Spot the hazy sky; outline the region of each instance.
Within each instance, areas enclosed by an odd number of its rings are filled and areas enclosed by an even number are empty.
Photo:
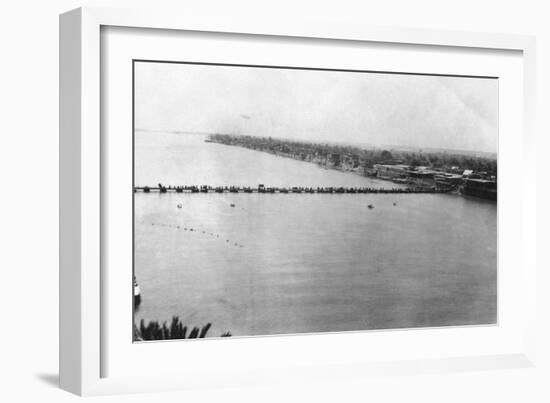
[[[135,66],[135,121],[137,129],[241,134],[321,141],[330,141],[426,148],[440,148],[475,151],[496,152],[498,132],[498,80],[491,79],[400,75],[389,74],[336,72],[280,69],[137,62]]]

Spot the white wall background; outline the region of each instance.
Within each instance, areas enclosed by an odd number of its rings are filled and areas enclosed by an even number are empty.
[[[546,119],[550,105],[550,13],[544,0],[501,1],[495,0],[419,0],[351,1],[341,0],[329,2],[297,0],[258,1],[236,0],[224,1],[114,0],[110,1],[34,0],[7,0],[0,5],[0,176],[3,185],[0,198],[0,399],[7,402],[24,401],[74,402],[75,397],[57,389],[58,269],[58,14],[81,5],[120,7],[178,7],[185,12],[226,16],[245,13],[251,16],[267,13],[277,20],[288,16],[380,25],[459,29],[482,31],[535,34],[538,41],[538,156],[535,167],[518,167],[526,172],[538,171],[539,267],[550,268],[543,240],[547,233],[549,197],[545,158],[549,153],[549,125]],[[308,401],[427,401],[463,402],[468,401],[529,402],[550,401],[550,343],[548,274],[542,270],[539,281],[540,319],[538,368],[533,369],[389,378],[381,377],[331,384],[308,384],[283,387],[267,387],[95,398],[93,400],[138,402],[199,400],[203,402]]]

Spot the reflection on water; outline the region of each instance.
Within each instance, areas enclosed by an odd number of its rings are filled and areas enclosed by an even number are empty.
[[[443,194],[340,194],[136,194],[135,198],[135,272],[141,288],[142,300],[136,319],[165,321],[177,314],[188,325],[213,324],[210,335],[219,335],[228,329],[234,335],[251,335],[493,323],[496,319],[496,204]],[[271,186],[395,186],[388,183],[365,178],[353,174],[321,169],[315,165],[239,148],[204,142],[201,136],[142,133],[136,134],[136,185],[166,184],[255,185],[262,183]]]

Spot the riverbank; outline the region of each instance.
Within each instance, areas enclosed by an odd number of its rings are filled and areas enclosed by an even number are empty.
[[[215,134],[205,138],[205,143],[214,143],[268,153],[276,156],[314,164],[324,169],[355,174],[359,176],[389,182],[413,190],[407,193],[424,193],[432,191],[444,193],[453,191],[457,193],[497,201],[496,170],[496,159],[477,157],[427,153],[421,155],[424,159],[401,152],[396,155],[386,150],[369,150],[356,147],[331,144],[319,144],[258,137]]]
[[[295,141],[277,138],[222,134],[212,134],[207,137],[206,142],[215,143],[245,148],[303,161],[315,163],[323,167],[343,171],[354,171],[369,177],[368,168],[378,164],[403,164],[412,167],[428,167],[442,171],[453,170],[470,170],[476,172],[484,172],[489,175],[496,176],[497,170],[497,162],[496,158],[483,157],[471,152],[445,151],[433,151],[425,152],[421,150],[417,152],[392,149],[369,148],[333,143],[320,143],[300,141]]]

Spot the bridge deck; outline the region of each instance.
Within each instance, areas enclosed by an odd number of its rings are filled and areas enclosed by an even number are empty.
[[[227,193],[249,193],[272,194],[284,194],[288,193],[301,194],[357,194],[392,193],[407,194],[430,193],[444,193],[449,191],[448,189],[426,188],[418,187],[396,188],[380,188],[358,187],[232,187],[215,187],[203,185],[204,186],[162,186],[150,187],[146,186],[140,187],[134,187],[134,192],[153,193],[151,192],[162,193],[216,193],[220,194]]]

